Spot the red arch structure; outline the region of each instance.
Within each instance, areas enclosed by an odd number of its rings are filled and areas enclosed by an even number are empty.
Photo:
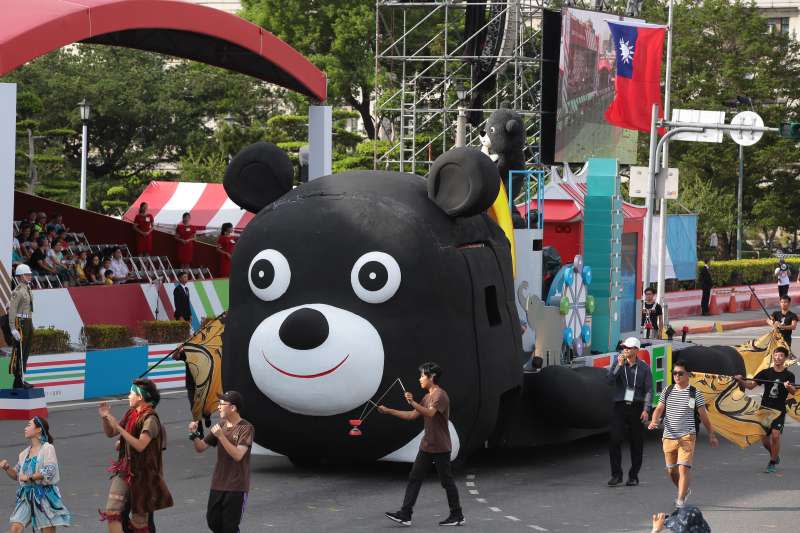
[[[266,30],[240,18],[222,11],[177,0],[2,0],[3,23],[0,27],[0,75],[4,75],[36,57],[70,44],[80,42],[128,47],[145,50],[202,62],[245,74],[301,93],[321,101],[326,99],[326,76],[301,54]]]

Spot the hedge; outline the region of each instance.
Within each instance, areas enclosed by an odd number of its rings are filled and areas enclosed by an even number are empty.
[[[35,329],[32,339],[30,351],[31,354],[65,353],[70,351],[69,343],[70,337],[66,331],[50,327],[48,328],[41,328]]]
[[[102,324],[86,325],[82,328],[81,335],[85,340],[87,348],[93,348],[97,349],[121,347],[131,345],[131,334],[128,327],[123,325]]]
[[[189,322],[181,320],[161,320],[157,321],[142,321],[141,323],[144,333],[144,338],[150,343],[159,344],[185,342],[190,335],[191,331]]]
[[[715,287],[735,285],[777,282],[774,272],[778,265],[778,258],[765,258],[761,259],[748,259],[721,261],[711,261],[710,270]],[[800,270],[800,258],[786,258],[785,260],[792,272],[794,278]],[[698,261],[698,280],[700,270],[704,263]]]

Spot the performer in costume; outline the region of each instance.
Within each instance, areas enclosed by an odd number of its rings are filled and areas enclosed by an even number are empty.
[[[63,503],[60,492],[57,485],[59,481],[59,469],[55,449],[52,444],[53,440],[47,420],[38,416],[29,420],[24,430],[24,436],[30,441],[30,445],[19,454],[18,462],[13,469],[6,460],[0,461],[0,466],[10,478],[19,482],[14,511],[10,518],[10,533],[22,533],[29,523],[34,531],[42,531],[46,533],[53,533],[57,526],[69,526],[71,522],[70,512]]]
[[[31,385],[23,381],[23,376],[29,355],[34,330],[32,322],[33,302],[30,286],[32,275],[29,265],[22,264],[17,266],[15,273],[17,280],[17,285],[12,294],[9,306],[9,321],[11,325],[11,333],[15,341],[12,347],[12,355],[9,366],[9,371],[14,377],[13,388],[31,388]]]
[[[139,211],[134,220],[134,229],[137,233],[136,244],[136,250],[138,255],[150,255],[152,251],[152,236],[154,219],[152,215],[148,213],[148,203],[142,202],[139,207]]]
[[[231,263],[231,259],[234,248],[236,242],[236,238],[233,234],[233,225],[230,223],[224,223],[221,228],[221,233],[218,239],[218,252],[220,255],[220,260],[218,276],[221,277],[228,277],[230,273]]]
[[[109,469],[113,475],[105,511],[100,511],[101,520],[107,520],[109,533],[121,533],[123,529],[121,521],[126,502],[130,503],[130,523],[132,533],[150,533],[148,522],[148,513],[173,506],[173,501],[163,477],[162,451],[164,447],[164,432],[155,408],[160,399],[160,395],[154,383],[148,379],[135,379],[128,397],[130,407],[120,422],[113,416],[107,402],[101,403],[98,409],[104,432],[109,437],[120,436],[118,458]]]
[[[194,239],[196,231],[190,224],[190,215],[188,212],[182,214],[182,222],[176,226],[176,240],[178,241],[177,250],[177,255],[178,263],[181,268],[189,268],[193,258]]]

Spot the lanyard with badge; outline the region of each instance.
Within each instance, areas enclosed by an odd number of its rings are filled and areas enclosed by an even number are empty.
[[[635,369],[633,384],[633,386],[630,385],[628,381],[628,370],[627,365],[624,369],[623,368],[626,382],[626,389],[625,393],[624,400],[627,404],[631,404],[633,402],[634,398],[636,381],[638,373],[638,363]]]

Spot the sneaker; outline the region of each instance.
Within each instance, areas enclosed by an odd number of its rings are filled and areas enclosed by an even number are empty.
[[[637,486],[639,483],[638,477],[629,477],[626,483],[626,486]]]
[[[448,518],[444,520],[439,522],[439,526],[460,526],[465,523],[465,519],[463,515],[453,515],[451,514]]]
[[[675,505],[676,509],[681,509],[684,505],[685,504],[685,500],[677,499],[675,501]]]
[[[776,464],[772,462],[770,462],[767,466],[765,470],[765,473],[775,473],[777,469],[776,468]]]
[[[407,515],[400,511],[397,512],[386,512],[385,515],[386,517],[395,522],[404,526],[411,526],[411,516]]]
[[[774,464],[776,464],[774,465],[780,464],[780,457],[778,457],[780,456],[776,457]]]
[[[607,483],[607,485],[612,487],[615,486],[620,485],[622,482],[622,477],[613,476]]]

